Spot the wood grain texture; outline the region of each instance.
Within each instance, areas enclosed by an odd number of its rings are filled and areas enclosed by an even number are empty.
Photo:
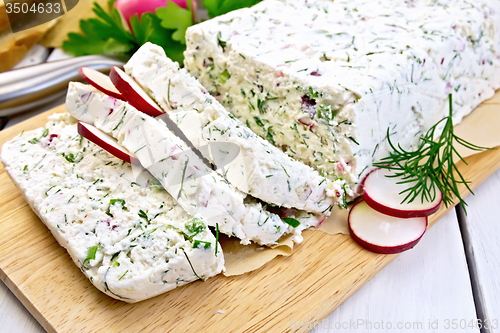
[[[279,257],[260,269],[242,276],[228,277],[218,276],[205,282],[198,281],[152,299],[136,304],[128,304],[109,298],[92,286],[27,205],[5,171],[0,166],[0,277],[48,332],[73,332],[77,331],[94,332],[151,332],[155,331],[168,332],[287,332],[291,331],[289,323],[292,318],[302,321],[321,321],[392,260],[396,255],[378,255],[364,250],[345,235],[329,235],[311,230],[304,232],[304,242],[297,246],[293,255],[285,258]],[[474,189],[500,167],[500,150],[491,150],[468,158],[469,165],[460,164],[460,169]],[[62,106],[0,132],[0,145],[23,130],[30,130],[44,125],[48,114],[65,110]],[[430,218],[430,225],[434,224],[451,209],[443,207]],[[218,309],[225,310],[224,314],[215,313]],[[466,188],[460,187],[461,193],[466,194]]]
[[[316,326],[314,333],[356,333],[360,332],[369,333],[396,332],[437,333],[449,331],[464,333],[479,333],[478,329],[467,327],[463,329],[451,330],[451,319],[464,319],[468,323],[476,318],[474,303],[464,249],[456,214],[453,209],[441,219],[434,227],[429,230],[415,248],[400,255],[363,286],[323,321]],[[445,329],[447,324],[446,320],[450,320],[448,324],[449,330]]]
[[[484,319],[490,321],[489,330],[485,332],[500,333],[500,281],[498,277],[500,273],[500,223],[498,215],[498,210],[500,206],[500,198],[497,191],[500,187],[500,171],[496,171],[489,180],[480,186],[475,190],[476,196],[471,196],[466,200],[468,204],[465,230],[469,243],[468,245],[475,264],[473,273],[476,281],[481,304],[484,311]]]

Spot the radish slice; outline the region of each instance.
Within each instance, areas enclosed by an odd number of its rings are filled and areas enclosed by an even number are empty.
[[[442,201],[442,193],[436,189],[436,198],[432,201],[421,201],[420,197],[409,203],[400,203],[404,199],[404,195],[398,194],[406,189],[411,187],[414,183],[396,184],[402,180],[398,177],[385,177],[387,176],[394,175],[394,171],[386,169],[379,168],[370,172],[363,181],[363,188],[364,192],[363,197],[367,204],[374,209],[384,214],[396,217],[404,218],[428,216],[436,212],[439,208]]]
[[[164,113],[158,106],[144,91],[132,78],[119,68],[114,65],[110,73],[110,78],[112,82],[129,103],[137,109],[149,115],[154,117],[162,115]]]
[[[413,248],[419,241],[427,229],[427,217],[408,218],[404,219],[385,215],[373,209],[364,201],[360,201],[351,208],[348,218],[349,229],[352,237],[356,242],[364,248],[373,252],[384,254],[390,254],[399,253]]]
[[[114,156],[126,162],[130,163],[134,165],[140,165],[138,159],[136,158],[124,148],[120,146],[116,140],[112,137],[103,132],[94,126],[84,122],[79,121],[77,126],[79,134],[90,141],[102,148]]]
[[[116,88],[113,84],[108,76],[96,70],[86,67],[82,67],[77,71],[83,79],[88,83],[100,91],[108,95],[121,100],[126,100],[122,95]]]

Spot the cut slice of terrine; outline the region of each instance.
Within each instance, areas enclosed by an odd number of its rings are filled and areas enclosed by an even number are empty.
[[[135,155],[141,163],[191,216],[201,215],[209,225],[218,228],[222,233],[239,238],[244,245],[251,241],[264,245],[273,245],[285,234],[294,234],[294,241],[302,241],[301,230],[319,223],[319,216],[298,211],[296,217],[300,225],[290,225],[253,198],[237,190],[218,174],[207,167],[200,158],[169,130],[161,119],[155,119],[137,110],[127,103],[106,95],[87,85],[71,82],[67,93],[66,108],[71,115],[80,120],[91,124],[117,139],[120,144]]]
[[[163,190],[147,186],[152,177],[146,171],[137,173],[131,165],[112,156],[78,134],[75,119],[66,114],[55,114],[49,118],[47,127],[20,134],[2,147],[1,157],[6,169],[23,194],[26,200],[57,240],[68,252],[75,263],[97,288],[111,297],[128,302],[135,302],[153,297],[187,283],[219,274],[224,268],[224,259],[221,249],[202,216],[191,217]]]
[[[453,120],[457,123],[483,101],[491,97],[500,86],[500,2],[496,0],[467,1],[463,0],[374,0],[315,0],[266,0],[253,7],[235,11],[189,28],[186,34],[185,66],[225,107],[257,133],[275,144],[294,158],[325,172],[331,180],[341,176],[353,187],[367,171],[371,163],[388,154],[387,133],[392,140],[407,149],[412,147],[422,133],[448,113],[448,95],[453,93]]]
[[[226,110],[215,98],[208,94],[205,88],[184,69],[180,69],[178,64],[169,59],[162,48],[148,42],[138,50],[124,67],[126,71],[158,104],[196,147],[207,145],[218,148],[210,150],[213,164],[225,159],[220,154],[229,153],[226,149],[222,149],[223,145],[208,145],[215,142],[223,144],[229,143],[239,147],[239,155],[225,169],[225,176],[229,182],[240,190],[268,203],[288,208],[294,208],[316,213],[324,213],[330,210],[334,203],[344,204],[344,181],[331,182],[310,167],[291,158],[267,141],[259,137]]]

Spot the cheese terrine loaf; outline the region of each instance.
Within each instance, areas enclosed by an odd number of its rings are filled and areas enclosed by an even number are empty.
[[[453,93],[453,121],[457,123],[483,101],[491,97],[500,86],[500,2],[496,0],[392,0],[314,0],[265,0],[254,7],[235,11],[189,28],[186,35],[185,67],[235,116],[250,126],[253,131],[273,142],[292,157],[325,172],[331,179],[342,178],[353,188],[372,163],[388,153],[387,134],[404,148],[409,149],[427,129],[449,113],[448,95]]]
[[[6,169],[23,194],[26,200],[57,240],[68,252],[75,263],[97,288],[109,296],[128,302],[138,302],[199,279],[203,280],[218,274],[224,269],[224,258],[220,247],[202,217],[191,217],[163,190],[148,186],[152,176],[114,157],[79,135],[77,131],[76,120],[67,114],[56,114],[51,116],[46,127],[21,134],[2,146],[1,157]]]
[[[163,120],[151,117],[139,111],[127,103],[106,95],[87,85],[71,81],[66,100],[66,108],[70,114],[79,120],[90,123],[118,140],[119,144],[134,154],[140,162],[163,186],[174,198],[177,203],[189,214],[202,216],[210,226],[218,228],[222,233],[239,238],[242,244],[248,244],[252,241],[264,245],[274,245],[284,234],[293,234],[293,240],[298,242],[302,240],[301,231],[320,222],[319,216],[301,211],[295,212],[293,217],[299,224],[288,223],[278,215],[268,210],[266,206],[236,189],[217,173],[208,168],[200,158],[179,138],[169,130]]]

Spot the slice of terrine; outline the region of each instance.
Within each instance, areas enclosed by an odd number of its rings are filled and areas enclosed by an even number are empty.
[[[198,279],[206,279],[220,273],[224,268],[224,259],[221,249],[202,216],[190,217],[167,192],[147,185],[152,178],[146,171],[137,173],[131,165],[112,156],[99,147],[80,136],[77,131],[76,120],[67,114],[56,114],[51,116],[46,127],[20,134],[2,147],[1,157],[6,169],[23,194],[26,200],[57,240],[68,252],[75,263],[97,288],[111,297],[128,302],[137,302],[160,294]]]
[[[180,69],[178,64],[167,57],[163,49],[156,45],[147,42],[132,57],[124,67],[126,72],[151,96],[196,147],[208,145],[215,142],[223,144],[230,143],[239,147],[239,155],[226,168],[225,176],[229,182],[240,190],[266,202],[283,207],[300,209],[316,213],[324,213],[332,208],[333,203],[344,204],[344,181],[331,182],[310,167],[291,158],[267,141],[259,137],[240,121],[230,114],[215,98],[208,94],[205,88],[184,69]],[[217,155],[226,152],[222,149],[211,149],[212,163],[217,164],[217,160],[224,160]]]
[[[297,211],[296,219],[301,225],[289,225],[276,214],[269,211],[259,202],[234,188],[221,176],[207,167],[199,157],[187,147],[185,143],[171,132],[162,120],[153,118],[139,111],[127,103],[106,95],[87,85],[71,82],[67,93],[66,108],[71,115],[80,120],[91,124],[117,139],[122,146],[134,154],[141,163],[164,187],[187,213],[193,216],[200,215],[207,221],[208,225],[218,228],[222,233],[239,238],[244,245],[251,241],[264,245],[274,245],[284,234],[294,234],[294,241],[301,241],[301,231],[310,226],[314,226],[320,221],[318,216]]]
[[[325,172],[332,180],[341,177],[354,187],[372,163],[388,153],[387,136],[406,149],[410,148],[427,129],[449,113],[448,95],[453,94],[453,120],[457,123],[483,101],[491,97],[500,86],[500,2],[496,0],[467,1],[463,0],[436,1],[380,0],[266,0],[253,7],[235,11],[189,28],[186,34],[185,66],[225,107],[254,131],[275,144],[294,158]]]

